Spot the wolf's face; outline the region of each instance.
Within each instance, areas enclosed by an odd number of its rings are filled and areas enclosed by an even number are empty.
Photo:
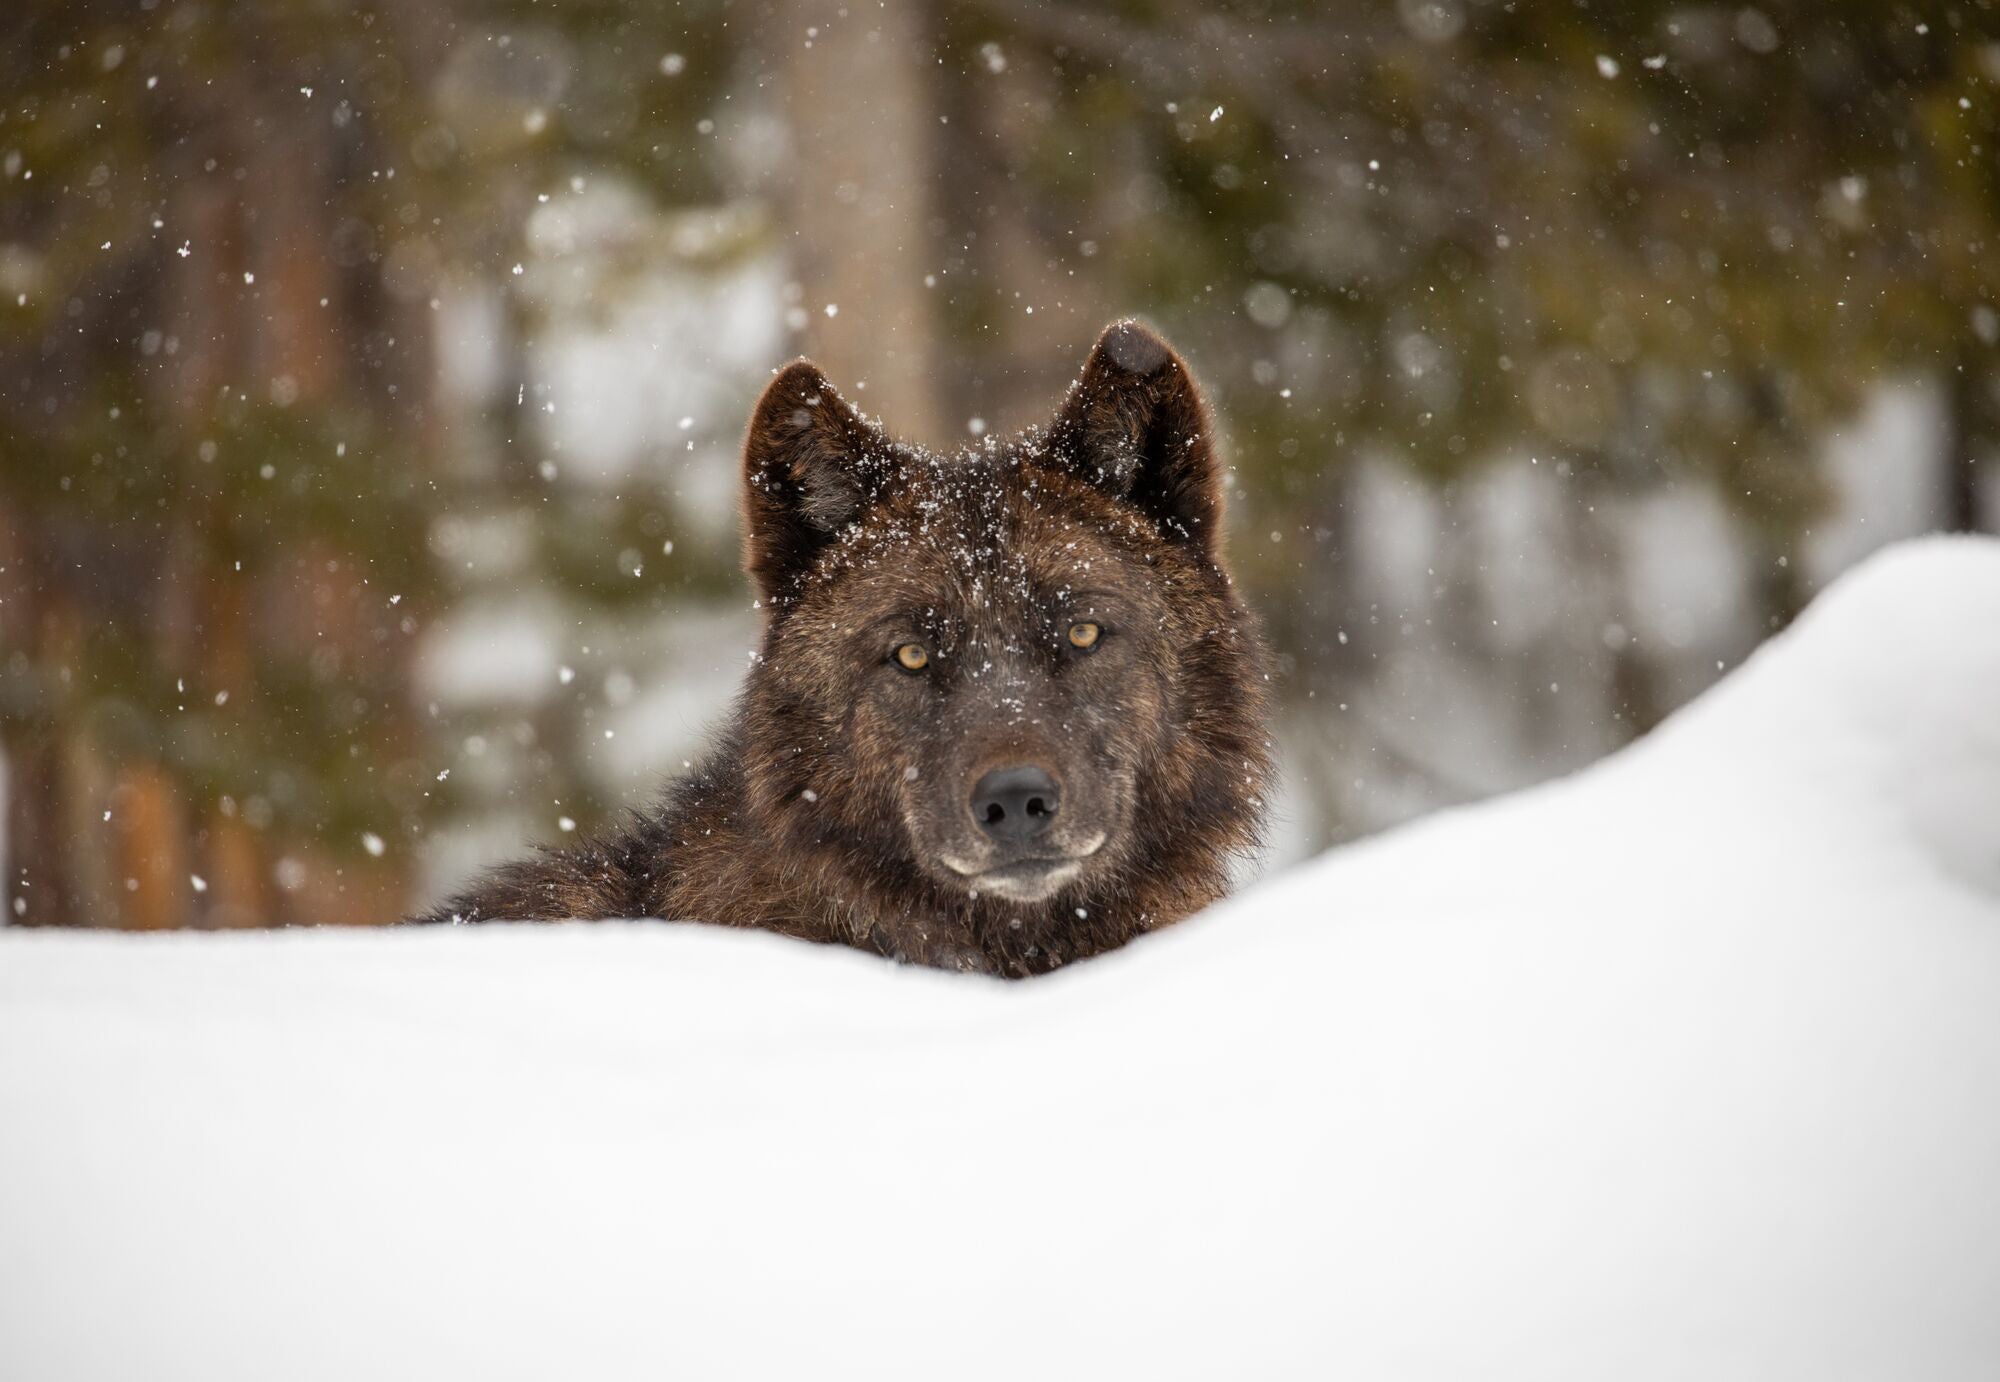
[[[958,901],[978,913],[1055,915],[1079,899],[1118,894],[1119,882],[1183,835],[1225,818],[1254,820],[1265,759],[1256,715],[1263,667],[1255,638],[1218,562],[1219,493],[1208,418],[1184,365],[1150,332],[1129,323],[1108,331],[1051,427],[959,456],[938,457],[894,443],[852,412],[809,364],[792,365],[770,385],[752,422],[747,454],[748,561],[771,615],[748,695],[751,804],[788,843],[851,874]]]
[[[1137,778],[1170,748],[1167,708],[1178,700],[1171,616],[1147,525],[1017,449],[946,460],[905,458],[902,491],[862,519],[832,550],[822,579],[808,584],[773,647],[771,672],[814,726],[819,789],[799,778],[833,813],[835,790],[855,794],[869,833],[891,836],[938,885],[1016,902],[1039,901],[1091,873],[1117,866],[1129,849]]]

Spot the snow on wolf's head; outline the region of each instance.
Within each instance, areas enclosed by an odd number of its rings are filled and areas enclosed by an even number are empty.
[[[809,361],[779,372],[754,410],[745,450],[746,565],[768,610],[762,653],[746,688],[744,736],[750,807],[788,848],[853,882],[856,903],[961,917],[994,950],[1090,952],[1195,909],[1224,891],[1229,855],[1255,844],[1269,769],[1263,714],[1266,652],[1222,565],[1219,473],[1209,415],[1186,365],[1165,342],[1136,322],[1108,328],[1049,426],[946,457],[900,443],[852,410]],[[1123,934],[1093,939],[1092,905]]]

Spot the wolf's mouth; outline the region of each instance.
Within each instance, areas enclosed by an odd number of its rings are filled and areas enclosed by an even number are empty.
[[[1022,860],[967,875],[973,894],[988,893],[1011,901],[1030,902],[1047,898],[1076,877],[1083,869],[1084,859],[1069,857],[1053,857]]]
[[[1106,837],[1101,831],[1081,852],[1073,854],[1034,856],[984,868],[963,861],[948,854],[942,856],[942,862],[961,878],[975,897],[985,894],[1011,901],[1027,903],[1044,900],[1074,880],[1105,842]]]

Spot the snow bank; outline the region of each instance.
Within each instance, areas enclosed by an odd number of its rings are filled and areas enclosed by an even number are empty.
[[[21,1378],[816,1377],[1977,1378],[2000,1376],[2000,543],[1936,540],[1892,550],[1835,587],[1788,633],[1644,743],[1577,777],[1337,852],[1171,933],[1053,978],[1014,986],[906,969],[767,937],[662,925],[180,937],[6,934],[0,949],[0,1375]]]

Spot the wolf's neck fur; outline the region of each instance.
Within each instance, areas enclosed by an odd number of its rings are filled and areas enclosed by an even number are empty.
[[[914,879],[906,864],[890,883],[836,844],[800,852],[759,822],[748,801],[735,725],[721,744],[630,832],[616,870],[628,881],[602,900],[615,906],[569,913],[586,918],[627,915],[718,920],[826,943],[851,945],[911,963],[1016,976],[1041,973],[1121,945],[1148,930],[1198,909],[1227,892],[1229,850],[1179,829],[1150,843],[1181,858],[1169,884],[1138,871],[1032,906],[970,900]]]

